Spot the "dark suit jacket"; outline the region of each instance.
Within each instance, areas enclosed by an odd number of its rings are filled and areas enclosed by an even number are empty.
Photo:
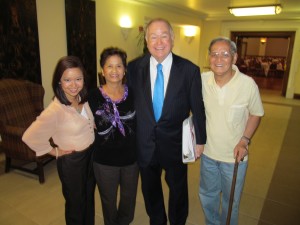
[[[174,54],[168,84],[166,91],[161,117],[158,122],[155,121],[152,103],[150,73],[150,54],[144,56],[134,60],[128,64],[127,72],[128,70],[127,78],[128,84],[132,89],[134,94],[137,120],[137,139],[138,161],[139,165],[143,167],[147,166],[151,160],[155,151],[160,163],[165,167],[176,165],[176,163],[182,163],[182,121],[189,116],[191,110],[193,114],[195,131],[197,144],[206,144],[206,132],[204,104],[202,97],[202,88],[200,71],[199,67],[189,61]]]

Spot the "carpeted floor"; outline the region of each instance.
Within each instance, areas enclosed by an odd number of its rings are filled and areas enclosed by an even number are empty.
[[[278,92],[264,91],[262,97],[266,114],[263,118],[259,128],[252,141],[249,152],[249,165],[241,201],[239,220],[239,225],[298,225],[300,210],[300,143],[300,100],[283,99]],[[40,185],[36,176],[24,174],[15,170],[3,175],[4,165],[4,155],[0,154],[0,204],[0,224],[25,225],[64,225],[64,200],[62,196],[60,183],[57,174],[55,160],[45,167],[45,172],[46,183]],[[199,161],[189,166],[189,213],[187,225],[204,225],[204,217],[198,196],[199,184]],[[132,225],[148,225],[149,221],[146,212],[139,182],[138,192],[137,196],[135,217]],[[96,225],[103,224],[101,205],[98,192],[96,190]],[[163,188],[167,207],[168,188],[163,180]]]

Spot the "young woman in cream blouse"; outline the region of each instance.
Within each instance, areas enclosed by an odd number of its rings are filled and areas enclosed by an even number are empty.
[[[55,96],[53,100],[47,108],[37,118],[25,132],[22,139],[38,156],[49,154],[56,157],[58,174],[62,184],[62,190],[65,200],[65,216],[66,224],[79,225],[94,224],[94,193],[93,174],[89,168],[92,148],[91,146],[94,141],[94,120],[93,115],[87,102],[87,91],[85,83],[86,77],[86,72],[79,58],[72,56],[66,56],[59,60],[55,69],[52,82],[52,85]],[[49,140],[51,138],[57,147],[51,146]]]

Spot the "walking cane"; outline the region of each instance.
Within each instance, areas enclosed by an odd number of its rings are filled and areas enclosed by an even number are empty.
[[[231,188],[231,192],[230,195],[228,211],[227,216],[226,225],[230,225],[231,215],[233,202],[234,196],[235,187],[237,175],[238,168],[238,164],[239,164],[237,160],[238,156],[239,155],[237,155],[235,160],[233,176]]]

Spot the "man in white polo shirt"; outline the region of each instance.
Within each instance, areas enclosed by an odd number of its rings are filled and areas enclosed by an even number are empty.
[[[235,43],[227,38],[220,37],[211,41],[209,48],[209,59],[211,71],[202,74],[202,89],[206,115],[207,142],[204,148],[204,152],[201,156],[200,183],[200,189],[199,193],[200,199],[205,215],[206,225],[213,225],[226,224],[226,220],[228,208],[235,158],[239,161],[238,173],[236,183],[234,200],[231,217],[231,225],[238,224],[238,211],[240,199],[244,183],[247,166],[248,154],[248,146],[253,135],[260,122],[261,116],[263,116],[264,112],[258,88],[253,79],[246,75],[240,72],[235,64],[237,59],[237,51]]]

